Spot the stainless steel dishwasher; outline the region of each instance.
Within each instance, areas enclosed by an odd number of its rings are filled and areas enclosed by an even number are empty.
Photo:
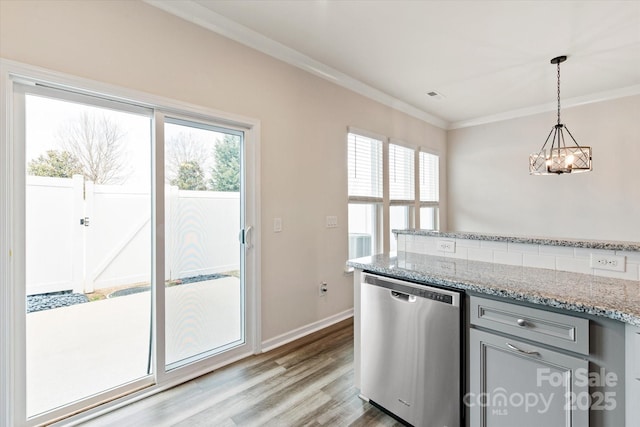
[[[461,313],[460,308],[461,296],[459,292],[441,289],[370,274],[363,272],[361,288],[361,396],[406,422],[417,427],[461,427]]]

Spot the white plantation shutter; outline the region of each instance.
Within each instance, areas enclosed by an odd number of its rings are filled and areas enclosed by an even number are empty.
[[[420,229],[437,230],[439,227],[439,156],[429,153],[419,152],[419,175],[420,197]]]
[[[400,250],[391,230],[417,227],[436,231],[439,227],[439,156],[409,148],[412,144],[366,131],[349,127],[347,136],[348,148],[348,211],[349,257],[354,258],[383,252]]]
[[[389,144],[389,192],[390,202],[409,203],[415,201],[415,193],[414,156],[414,150],[395,144]]]
[[[419,173],[420,191],[420,202],[432,202],[437,203],[439,200],[439,156],[428,153],[420,152],[419,155],[419,165],[420,169]]]
[[[349,199],[353,201],[360,201],[381,202],[383,195],[382,164],[382,141],[353,133],[348,133],[348,191]]]

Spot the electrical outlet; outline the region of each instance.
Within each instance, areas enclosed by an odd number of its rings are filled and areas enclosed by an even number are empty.
[[[451,262],[438,262],[436,265],[437,267],[441,272],[455,274],[456,270],[455,263]]]
[[[322,282],[319,287],[319,296],[325,296],[328,291],[327,284],[326,282]]]
[[[455,241],[451,240],[437,240],[437,250],[440,251],[450,253],[455,253]]]
[[[626,256],[617,256],[611,255],[593,254],[593,252],[590,256],[590,265],[592,269],[608,270],[622,272],[626,272]]]

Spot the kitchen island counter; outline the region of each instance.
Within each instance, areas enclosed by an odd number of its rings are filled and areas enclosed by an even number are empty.
[[[354,268],[402,279],[420,282],[492,296],[501,297],[576,312],[605,317],[640,327],[640,282],[592,275],[539,268],[516,266],[404,252],[396,254],[372,256],[350,260],[347,265]]]

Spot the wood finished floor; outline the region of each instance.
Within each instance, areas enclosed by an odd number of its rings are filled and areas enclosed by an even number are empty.
[[[365,426],[402,426],[398,422],[358,397],[358,391],[353,385],[353,321],[349,319],[269,352],[251,357],[225,367],[176,387],[120,409],[84,424],[89,427],[154,426],[206,427],[249,426]]]

